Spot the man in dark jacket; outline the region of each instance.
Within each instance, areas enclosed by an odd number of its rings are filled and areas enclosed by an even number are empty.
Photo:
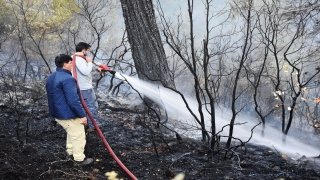
[[[46,82],[46,86],[47,94],[48,98],[49,110],[50,115],[54,117],[57,122],[64,128],[67,133],[66,147],[67,149],[66,151],[69,156],[73,155],[74,159],[78,165],[87,165],[93,162],[93,158],[85,158],[84,149],[86,142],[84,127],[87,123],[86,115],[80,101],[80,91],[77,85],[76,81],[72,76],[71,72],[72,66],[72,59],[69,55],[61,54],[55,58],[55,63],[57,67],[56,72],[52,73],[48,78]]]

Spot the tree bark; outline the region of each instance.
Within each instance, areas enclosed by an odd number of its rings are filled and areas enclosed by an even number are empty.
[[[140,0],[136,1],[128,0],[121,0],[122,9],[129,41],[130,45],[132,49],[132,53],[137,73],[140,79],[148,81],[161,81],[164,85],[169,87],[174,88],[174,83],[169,73],[169,69],[159,31],[156,21],[153,7],[152,0]]]

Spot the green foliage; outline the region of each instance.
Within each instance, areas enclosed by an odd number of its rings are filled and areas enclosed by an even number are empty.
[[[0,0],[0,39],[1,41],[6,38],[2,37],[4,36],[13,30],[12,21],[12,14],[9,7],[7,5],[4,1],[5,0]]]
[[[73,18],[73,13],[79,12],[80,10],[76,4],[74,0],[51,0],[47,1],[39,0],[28,1],[22,0],[11,0],[11,4],[17,15],[19,22],[26,23],[25,25],[33,30],[38,31],[49,30],[53,28],[61,27]]]
[[[80,8],[76,5],[74,0],[51,0],[52,2],[52,8],[53,14],[51,18],[52,22],[54,23],[58,23],[65,22],[73,18],[73,13],[81,11],[80,10]]]
[[[45,37],[45,39],[50,39],[51,42],[55,42],[59,39],[56,33],[51,32],[57,32],[57,30],[65,28],[68,23],[74,18],[74,13],[78,13],[80,11],[79,7],[75,4],[75,0],[49,0],[45,1],[41,0],[8,0],[9,9],[14,11],[15,16],[17,25],[20,27],[20,32],[23,31],[32,36],[36,39]]]

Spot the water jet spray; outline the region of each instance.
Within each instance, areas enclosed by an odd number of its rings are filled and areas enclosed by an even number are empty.
[[[116,77],[122,80],[127,81],[137,90],[154,101],[159,104],[163,103],[170,118],[169,122],[174,130],[180,134],[193,138],[200,139],[201,137],[200,125],[195,122],[193,117],[187,109],[186,105],[179,94],[161,86],[140,80],[137,78],[129,76],[119,73],[115,73]],[[286,138],[286,142],[284,145],[281,138],[283,133],[279,130],[267,124],[266,123],[265,132],[265,136],[261,137],[258,127],[253,130],[254,134],[250,142],[255,144],[264,145],[272,148],[272,147],[285,154],[289,154],[295,156],[300,156],[314,157],[319,156],[320,150],[296,139],[288,134]],[[252,117],[239,114],[236,119],[236,123],[244,123],[240,126],[234,126],[234,137],[240,138],[246,140],[251,136],[251,129],[259,122]],[[216,127],[218,131],[224,126],[228,124],[231,118],[230,110],[226,109],[216,109]],[[199,116],[197,112],[197,102],[191,98],[186,98],[188,105],[193,112]],[[205,113],[206,121],[206,129],[210,129],[209,125],[210,125],[209,113]],[[223,135],[227,135],[229,131],[229,126],[220,133]]]

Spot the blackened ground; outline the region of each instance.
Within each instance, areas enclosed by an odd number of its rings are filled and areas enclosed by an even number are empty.
[[[164,136],[160,136],[157,129],[153,128],[154,133],[150,133],[150,130],[146,128],[138,113],[110,110],[106,112],[100,112],[102,116],[110,121],[102,120],[103,124],[101,128],[109,144],[125,166],[140,180],[172,179],[176,174],[183,172],[188,180],[231,179],[320,179],[320,167],[318,158],[303,157],[290,157],[279,153],[275,150],[268,147],[249,144],[246,147],[246,154],[244,154],[244,148],[238,149],[236,154],[230,159],[224,159],[224,153],[222,152],[211,158],[205,146],[201,142],[184,138],[182,142],[178,142],[169,132]],[[127,175],[112,158],[96,132],[87,134],[87,143],[85,153],[88,157],[92,157],[96,160],[92,165],[81,167],[75,166],[72,160],[67,161],[64,154],[66,133],[60,126],[52,123],[45,109],[37,109],[27,127],[25,118],[21,118],[21,123],[17,129],[18,116],[13,116],[9,108],[5,106],[0,106],[0,179],[6,180],[17,179],[29,180],[42,179],[107,179],[104,173],[113,171],[117,172],[119,178],[130,179]],[[157,155],[151,140],[156,142]]]

